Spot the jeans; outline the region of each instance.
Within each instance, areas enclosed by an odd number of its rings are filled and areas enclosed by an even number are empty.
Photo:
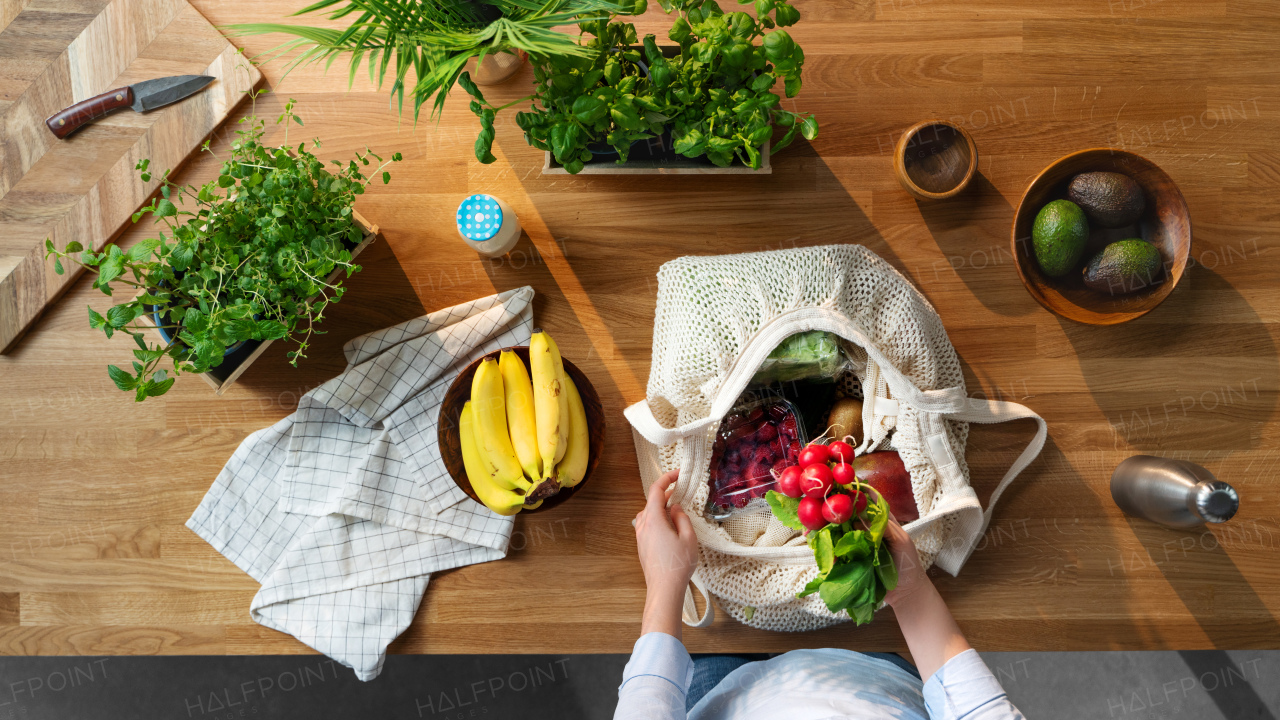
[[[693,677],[686,699],[686,711],[690,710],[708,693],[727,677],[731,672],[748,663],[768,659],[777,655],[693,655],[694,671]],[[864,652],[863,655],[892,663],[920,680],[919,671],[904,658],[894,653]]]

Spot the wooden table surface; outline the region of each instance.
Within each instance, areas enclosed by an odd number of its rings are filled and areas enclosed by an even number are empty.
[[[771,177],[541,177],[542,154],[526,146],[509,115],[500,122],[494,165],[481,166],[471,154],[476,122],[456,96],[438,124],[396,118],[384,94],[361,81],[347,93],[345,69],[264,70],[278,93],[258,100],[258,110],[272,118],[289,96],[328,156],[345,157],[362,146],[405,154],[389,186],[376,185],[357,208],[383,230],[301,369],[292,369],[279,342],[221,399],[197,378],[184,377],[166,397],[137,405],[108,381],[105,365],[129,358],[129,343],[89,330],[85,305],[104,311],[112,303],[81,278],[1,365],[0,653],[303,653],[305,645],[250,621],[248,607],[258,585],[182,526],[241,439],[293,411],[299,395],[342,370],[340,345],[357,334],[503,289],[530,283],[536,290],[535,319],[594,381],[608,412],[608,454],[588,487],[555,511],[519,517],[509,558],[433,577],[415,624],[392,646],[393,652],[628,652],[637,634],[644,589],[629,521],[642,504],[633,444],[621,410],[643,396],[648,374],[657,268],[674,257],[833,243],[865,244],[911,278],[939,310],[965,368],[969,392],[1026,403],[1048,419],[1051,437],[1043,453],[1001,501],[988,534],[958,578],[936,578],[968,638],[981,650],[1280,648],[1280,528],[1276,527],[1277,353],[1280,163],[1280,13],[1274,0],[1082,0],[1053,3],[998,0],[798,0],[804,19],[793,31],[809,59],[797,108],[817,113],[822,135],[774,157]],[[1194,217],[1194,266],[1165,304],[1137,322],[1109,329],[1076,325],[1043,311],[1022,288],[1008,254],[1012,211],[1031,176],[1068,151],[1110,144],[1154,159],[1180,184]],[[1138,452],[1198,461],[1240,490],[1242,509],[1228,526],[1180,533],[1122,517],[1108,496],[1113,465]],[[981,170],[970,190],[952,201],[920,206],[895,185],[889,153],[901,129],[930,116],[953,118],[974,134]],[[765,633],[724,620],[684,635],[692,651],[776,651],[799,647],[903,648],[901,636],[888,610],[871,625],[796,635]],[[457,238],[452,217],[460,198],[477,191],[499,195],[516,210],[528,234],[509,258],[482,262]],[[1034,431],[1029,422],[973,430],[967,455],[982,498]],[[277,20],[304,3],[278,0],[196,0],[213,24]],[[217,161],[207,156],[190,163],[179,179],[203,182],[216,175]],[[523,96],[532,75],[526,68],[510,84],[488,90],[494,99]],[[653,12],[641,20],[641,31],[666,32],[668,18]],[[249,54],[272,48],[281,38],[247,39]],[[212,145],[225,153],[232,122]],[[136,227],[121,240],[126,246],[148,233]]]

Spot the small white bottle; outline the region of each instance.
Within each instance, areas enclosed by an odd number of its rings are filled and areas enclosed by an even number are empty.
[[[463,200],[457,211],[457,227],[459,233],[466,243],[482,256],[494,258],[506,255],[517,243],[521,234],[521,228],[515,212],[502,200],[488,194],[475,194]]]

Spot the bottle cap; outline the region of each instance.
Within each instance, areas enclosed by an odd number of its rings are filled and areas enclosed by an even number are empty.
[[[1237,512],[1239,505],[1239,498],[1237,493],[1231,485],[1221,481],[1200,482],[1195,489],[1195,505],[1198,512],[1207,523],[1220,523],[1228,521]]]
[[[497,234],[503,223],[503,213],[496,199],[486,194],[475,194],[464,199],[457,211],[457,229],[463,237],[475,241],[487,241]]]

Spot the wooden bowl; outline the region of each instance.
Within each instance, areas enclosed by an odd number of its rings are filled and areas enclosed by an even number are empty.
[[[962,127],[943,120],[927,120],[916,124],[903,133],[895,147],[894,169],[901,186],[909,193],[920,200],[935,200],[953,197],[966,187],[976,172],[978,161],[978,153],[973,139]]]
[[[1099,148],[1072,153],[1052,163],[1033,180],[1024,193],[1016,211],[1011,234],[1012,251],[1018,273],[1029,293],[1045,308],[1068,319],[1085,324],[1110,325],[1130,321],[1151,311],[1170,294],[1183,275],[1192,244],[1192,225],[1187,205],[1179,189],[1170,177],[1152,162],[1136,154],[1118,149]],[[1146,211],[1137,224],[1112,230],[1099,228],[1090,222],[1091,234],[1080,268],[1060,278],[1051,278],[1043,274],[1035,258],[1031,240],[1031,232],[1035,217],[1047,202],[1066,197],[1068,184],[1077,174],[1095,171],[1117,172],[1129,176],[1142,188],[1146,199]],[[1083,265],[1111,241],[1140,236],[1160,249],[1164,266],[1164,279],[1160,284],[1131,293],[1112,295],[1092,290],[1083,285]]]
[[[488,358],[498,359],[501,351],[494,351],[469,364],[452,383],[445,395],[438,420],[438,446],[445,465],[455,483],[471,498],[479,502],[466,474],[460,448],[458,429],[458,420],[464,404],[470,399],[472,379],[481,361]],[[567,359],[562,359],[565,370],[577,388],[583,402],[589,428],[589,455],[586,473],[578,485],[560,490],[557,494],[545,500],[537,510],[523,510],[520,512],[537,512],[550,509],[564,502],[587,483],[600,459],[605,433],[604,412],[596,391],[586,376]],[[528,368],[529,352],[527,345],[504,349],[515,351]]]

